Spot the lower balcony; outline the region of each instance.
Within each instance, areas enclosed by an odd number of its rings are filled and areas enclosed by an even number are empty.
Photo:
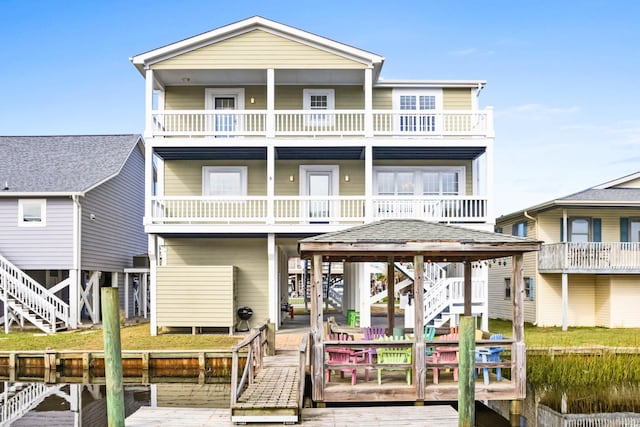
[[[184,197],[165,197],[153,196],[152,201],[151,218],[147,219],[146,225],[270,225],[349,226],[374,220],[396,218],[411,218],[439,222],[474,223],[483,223],[487,221],[487,199],[483,197],[463,196],[442,197],[426,196],[420,198],[397,196],[375,196],[368,201],[364,196],[275,196],[271,198],[264,196],[221,197],[200,196]]]
[[[640,243],[634,242],[590,242],[586,243],[567,242],[565,243],[543,244],[538,255],[538,269],[540,273],[579,273],[592,274],[596,273],[605,274],[640,274]]]

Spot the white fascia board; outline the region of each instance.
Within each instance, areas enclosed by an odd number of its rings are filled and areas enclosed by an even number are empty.
[[[377,88],[457,88],[471,88],[484,87],[487,82],[482,80],[379,80],[373,86]]]
[[[512,219],[518,217],[524,216],[524,212],[530,214],[548,210],[554,208],[561,208],[582,207],[586,208],[591,207],[608,207],[613,208],[636,207],[640,207],[640,201],[636,200],[624,201],[613,201],[573,200],[560,200],[556,199],[551,201],[546,202],[524,209],[500,216],[501,217],[496,218],[496,223]]]
[[[378,55],[337,42],[317,35],[282,24],[257,16],[243,20],[168,45],[140,54],[130,58],[131,62],[142,72],[146,66],[183,53],[192,50],[259,28],[266,31],[303,42],[350,57],[354,59],[358,58],[359,62],[380,63],[385,59]]]
[[[272,233],[283,234],[320,234],[331,232],[344,230],[353,226],[353,224],[347,225],[317,224],[280,224],[276,225],[256,224],[223,224],[219,225],[203,224],[147,224],[145,227],[145,233],[150,234],[168,235],[173,234],[266,234]]]
[[[640,178],[640,172],[635,172],[635,173],[622,177],[618,178],[614,180],[603,183],[596,186],[592,187],[592,189],[607,189],[614,186],[630,181]]]
[[[0,191],[0,198],[33,197],[65,197],[78,196],[82,196],[85,194],[82,192],[20,192]]]

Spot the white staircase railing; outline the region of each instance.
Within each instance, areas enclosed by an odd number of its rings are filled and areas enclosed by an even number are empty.
[[[55,333],[57,320],[61,319],[67,328],[69,324],[69,305],[52,293],[6,259],[0,255],[0,289],[2,301],[10,308],[42,330],[47,333]],[[4,319],[5,323],[10,320]]]
[[[0,426],[8,426],[23,416],[43,401],[45,397],[61,389],[62,385],[56,385],[52,386],[41,383],[32,383],[19,391],[11,397],[2,402],[2,408],[0,412]]]

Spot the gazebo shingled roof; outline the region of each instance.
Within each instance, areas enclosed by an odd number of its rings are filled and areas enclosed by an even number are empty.
[[[314,253],[322,253],[324,261],[382,261],[392,257],[396,259],[409,259],[416,255],[423,255],[433,261],[459,261],[498,258],[539,249],[540,242],[525,238],[418,220],[411,219],[407,220],[384,220],[303,239],[297,245],[302,258],[307,258]]]

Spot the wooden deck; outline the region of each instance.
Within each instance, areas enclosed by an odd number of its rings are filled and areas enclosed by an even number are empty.
[[[235,404],[231,408],[231,421],[236,422],[298,422],[300,414],[299,409],[299,352],[280,351],[274,356],[268,356],[264,358],[264,365],[254,380],[247,388]]]
[[[358,426],[367,427],[379,426],[384,427],[391,426],[453,427],[458,425],[458,414],[451,406],[445,405],[436,406],[407,406],[397,407],[389,406],[381,407],[303,408],[299,425],[310,427]],[[225,427],[234,425],[230,418],[228,409],[207,409],[157,408],[143,407],[127,418],[125,425],[129,427],[145,427],[164,426],[168,425],[186,427],[207,425]],[[282,426],[282,423],[268,423],[260,423],[260,426]]]

